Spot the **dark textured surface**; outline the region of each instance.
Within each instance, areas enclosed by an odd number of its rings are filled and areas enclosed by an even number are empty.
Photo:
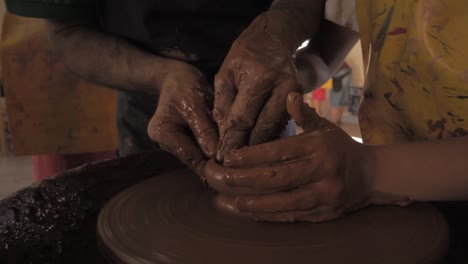
[[[109,199],[123,189],[149,177],[178,168],[183,167],[176,159],[163,152],[141,154],[87,165],[61,174],[24,189],[1,201],[0,202],[0,264],[19,263],[103,263],[102,257],[99,253],[96,242],[96,223],[99,211]]]

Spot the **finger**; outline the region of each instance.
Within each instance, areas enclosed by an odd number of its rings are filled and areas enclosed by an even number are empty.
[[[186,134],[184,127],[179,124],[166,120],[169,118],[159,118],[156,114],[151,120],[148,126],[148,133],[150,138],[155,141],[158,142],[163,149],[178,157],[181,162],[189,167],[199,175],[202,175],[204,164],[206,159],[202,152],[198,146],[189,135]],[[173,121],[177,117],[172,117]]]
[[[274,222],[295,222],[299,221],[310,222],[321,222],[334,220],[339,218],[343,216],[342,212],[337,210],[330,206],[321,206],[311,210],[296,211],[275,213],[261,213],[253,214],[252,217],[257,220],[261,221]]]
[[[246,219],[250,218],[250,214],[242,212],[240,212],[238,208],[236,206],[236,199],[234,196],[230,196],[219,194],[213,199],[213,204],[215,208],[219,210],[220,212],[233,216]]]
[[[278,138],[285,127],[287,123],[288,115],[285,102],[287,97],[290,92],[295,92],[300,90],[297,80],[292,79],[290,80],[284,81],[274,88],[272,95],[263,108],[251,133],[249,143],[250,146],[270,141]]]
[[[254,125],[258,115],[270,93],[272,83],[269,81],[265,81],[261,83],[245,78],[238,90],[239,91],[231,107],[229,114],[224,122],[224,128],[220,134],[220,144],[218,150],[218,160],[222,160],[226,152],[246,145],[250,132]]]
[[[220,131],[224,131],[224,122],[226,118],[229,114],[237,92],[234,83],[233,76],[225,71],[221,70],[215,77],[214,87],[215,89],[214,105],[213,112],[213,116],[215,120],[218,125]]]
[[[272,165],[297,159],[303,158],[308,155],[312,154],[311,147],[304,147],[304,142],[308,142],[308,144],[314,144],[309,139],[314,135],[306,134],[302,134],[295,136],[286,138],[282,138],[271,142],[248,147],[240,148],[240,149],[227,152],[224,157],[224,161],[223,165],[227,167],[232,167],[236,168],[241,167],[255,167]]]
[[[295,211],[309,210],[317,207],[318,201],[318,197],[308,188],[300,188],[289,192],[283,192],[266,195],[256,196],[245,196],[237,197],[236,202],[236,206],[240,212],[257,213],[273,213]]]
[[[309,222],[317,223],[322,222],[332,221],[341,218],[345,215],[343,212],[333,210],[330,208],[325,207],[325,208],[319,211],[316,210],[316,212],[309,214],[298,214],[296,217],[296,221]]]
[[[391,194],[383,193],[373,193],[371,198],[369,202],[370,204],[393,205],[405,206],[410,205],[412,201],[407,196],[403,196]]]
[[[335,126],[332,123],[323,118],[318,115],[314,109],[309,107],[308,105],[303,102],[303,98],[301,94],[297,93],[290,93],[287,98],[287,110],[288,112],[298,125],[306,131],[324,129]]]
[[[240,195],[258,195],[290,190],[306,184],[312,181],[320,175],[314,175],[316,171],[316,166],[311,165],[309,160],[303,160],[275,166],[261,167],[257,168],[237,169],[228,168],[218,165],[215,160],[210,160],[206,165],[204,171],[205,178],[210,186],[221,193],[225,194]]]
[[[179,109],[179,114],[180,112],[183,118],[190,128],[198,144],[206,156],[210,158],[215,156],[217,148],[218,142],[218,132],[215,124],[212,119],[209,111],[206,104],[202,98],[195,96],[191,98],[187,98],[186,100],[193,100],[192,104],[181,104],[184,105],[190,105],[192,106],[185,109]]]

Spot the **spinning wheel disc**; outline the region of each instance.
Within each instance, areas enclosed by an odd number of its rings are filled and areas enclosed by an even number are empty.
[[[335,221],[317,224],[311,223],[270,223],[258,222],[248,219],[240,219],[221,213],[213,207],[212,202],[214,194],[201,184],[198,178],[188,171],[182,170],[159,176],[140,183],[122,192],[111,200],[101,212],[98,222],[98,234],[104,253],[115,263],[179,263],[183,264],[208,263],[236,264],[243,263],[290,263],[297,264],[314,262],[323,264],[328,263],[438,263],[445,254],[448,238],[447,226],[441,215],[429,205],[419,204],[404,208],[400,207],[372,207]]]

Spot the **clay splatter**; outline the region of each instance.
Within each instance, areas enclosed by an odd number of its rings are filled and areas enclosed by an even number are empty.
[[[397,27],[395,28],[391,31],[386,34],[388,35],[398,35],[407,33],[407,29],[402,27]]]

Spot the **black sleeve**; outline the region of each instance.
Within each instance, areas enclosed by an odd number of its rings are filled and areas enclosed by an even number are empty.
[[[7,11],[11,13],[19,16],[39,18],[57,19],[78,18],[96,18],[97,14],[98,0],[5,0]]]

